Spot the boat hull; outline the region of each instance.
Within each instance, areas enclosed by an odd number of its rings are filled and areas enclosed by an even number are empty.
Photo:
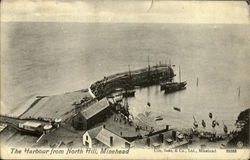
[[[174,82],[176,83],[169,84],[164,86],[164,89],[165,93],[170,93],[186,89],[186,85],[187,83],[186,82],[182,82],[178,83]]]
[[[123,93],[123,97],[134,97],[135,95],[135,91],[128,91]]]

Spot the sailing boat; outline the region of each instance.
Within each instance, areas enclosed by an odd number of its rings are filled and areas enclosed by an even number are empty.
[[[216,124],[216,120],[213,120],[212,123],[212,127],[215,128]]]
[[[123,98],[123,101],[122,106],[126,112],[127,111],[129,110],[129,106],[127,100],[127,98]]]
[[[150,102],[147,102],[145,113],[146,116],[148,117],[150,115],[151,111],[151,106]]]
[[[224,123],[224,120],[223,123],[224,127],[223,128],[225,133],[229,132],[228,131],[228,128],[227,127]]]
[[[206,124],[204,120],[202,120],[202,125],[205,129],[206,128]]]
[[[179,66],[179,82],[167,82],[163,84],[161,84],[161,89],[164,89],[166,94],[167,93],[168,93],[177,91],[182,90],[187,88],[185,87],[187,83],[186,81],[181,82],[181,71]]]
[[[198,128],[198,123],[195,118],[193,115],[193,117],[194,121],[193,124],[195,128]]]
[[[213,116],[211,112],[209,113],[209,117],[211,120]]]
[[[130,80],[127,87],[126,86],[122,92],[123,97],[134,97],[135,95],[135,90],[132,88],[134,88],[132,84],[132,78],[130,69],[130,65],[128,65],[129,71],[129,78]]]

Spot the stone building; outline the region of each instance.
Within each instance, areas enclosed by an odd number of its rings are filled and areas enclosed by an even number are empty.
[[[84,109],[77,114],[72,118],[72,125],[75,129],[80,130],[86,130],[91,128],[95,125],[105,120],[105,117],[110,114],[111,106],[109,102],[108,102],[106,98],[104,98],[100,100]]]
[[[121,137],[115,134],[109,130],[104,127],[106,126],[101,126],[94,128],[87,131],[83,134],[83,145],[90,148],[95,147],[100,147],[117,148],[128,148],[130,147],[130,143],[128,141]]]

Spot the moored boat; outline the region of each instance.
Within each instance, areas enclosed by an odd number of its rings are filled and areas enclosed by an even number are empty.
[[[164,119],[161,117],[157,118],[156,117],[155,121],[160,121]]]
[[[126,97],[134,97],[135,95],[135,90],[126,90],[122,92],[123,96]]]
[[[165,93],[168,93],[177,91],[181,90],[186,89],[187,82],[185,81],[181,81],[181,76],[180,67],[179,69],[179,82],[171,82],[173,81],[169,82],[165,82],[160,84],[161,88],[161,90],[165,90]]]
[[[177,107],[173,107],[174,110],[181,112],[181,109]]]
[[[165,93],[168,93],[177,91],[181,90],[186,89],[186,86],[187,82],[185,81],[183,82],[172,82],[166,83],[164,87]]]

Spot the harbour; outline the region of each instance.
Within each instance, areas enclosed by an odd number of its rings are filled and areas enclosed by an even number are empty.
[[[218,130],[220,121],[216,117],[213,121],[213,115],[210,111],[208,115],[212,122],[212,129],[207,126],[204,118],[199,124],[193,114],[193,126],[190,124],[179,126],[166,120],[164,114],[158,114],[149,101],[148,101],[144,111],[136,115],[131,110],[128,102],[128,98],[123,89],[134,88],[140,84],[142,88],[147,88],[155,84],[161,93],[163,81],[167,85],[173,85],[177,82],[172,82],[175,75],[171,65],[156,65],[150,71],[150,65],[148,68],[135,71],[131,71],[117,74],[103,79],[92,84],[90,88],[68,93],[62,95],[46,96],[37,96],[37,98],[26,111],[18,117],[0,116],[1,123],[6,123],[9,127],[13,127],[22,134],[32,135],[40,136],[35,143],[43,145],[49,142],[48,138],[54,133],[55,135],[60,134],[59,128],[62,128],[77,132],[78,135],[83,133],[83,145],[90,148],[95,147],[103,147],[103,144],[109,147],[113,147],[115,142],[120,147],[125,144],[124,148],[137,147],[143,147],[143,144],[149,147],[157,148],[165,146],[168,148],[174,148],[185,147],[198,140],[193,140],[194,134],[199,139],[206,139],[212,142],[224,140],[229,138],[229,141],[238,135],[245,126],[241,126],[240,131],[234,131],[237,129],[231,129],[229,135],[227,126],[222,119],[224,132]],[[99,134],[107,134],[101,136],[110,136],[109,142],[91,135],[96,132]],[[53,105],[52,110],[49,111],[43,107],[48,107],[51,102]],[[242,147],[248,145],[243,141],[236,140],[236,143],[242,143]],[[47,111],[45,117],[37,110],[43,110]],[[173,107],[173,111],[182,112],[181,108]],[[101,143],[92,144],[93,139],[98,139]],[[60,141],[59,145],[48,143],[53,146],[58,145],[59,148],[65,142]],[[114,93],[118,94],[122,99],[116,100]],[[64,110],[55,107],[65,105]],[[64,97],[64,101],[58,101],[59,97]],[[201,122],[203,129],[198,127]],[[69,139],[70,145],[74,142]],[[134,91],[131,98],[135,97]],[[52,117],[47,117],[49,112]],[[166,95],[166,87],[163,94]],[[44,103],[42,99],[48,99]],[[87,140],[90,135],[91,141]],[[178,89],[171,92],[178,92]],[[71,98],[65,98],[66,95]],[[163,123],[157,123],[158,120]],[[65,107],[73,107],[67,109]],[[75,98],[74,94],[78,95]],[[223,143],[223,146],[228,145]],[[61,113],[57,114],[59,110]],[[123,79],[120,77],[126,77]]]
[[[71,30],[72,25],[75,29],[80,31],[86,29],[97,29],[91,24],[44,24],[48,29],[48,34],[53,29],[60,27],[67,31],[64,36],[68,36],[66,48],[75,45],[69,54],[64,54],[65,57],[52,59],[49,53],[58,54],[64,52],[63,49],[54,52],[53,47],[45,52],[39,47],[34,51],[40,54],[28,54],[29,51],[23,52],[16,56],[15,52],[12,48],[6,49],[10,53],[11,61],[6,61],[5,65],[14,64],[21,67],[11,73],[6,78],[11,80],[10,84],[15,84],[16,88],[14,89],[7,85],[5,86],[10,92],[4,96],[9,98],[5,98],[8,114],[14,114],[15,110],[19,109],[21,114],[15,114],[23,118],[28,118],[33,116],[36,118],[44,118],[48,122],[57,116],[63,117],[63,121],[75,115],[75,108],[71,106],[76,100],[76,105],[81,104],[82,97],[86,95],[90,98],[97,96],[99,102],[106,94],[108,94],[117,86],[111,87],[111,91],[105,90],[105,94],[96,94],[91,86],[94,82],[101,81],[105,81],[112,82],[112,77],[118,73],[126,73],[129,79],[129,70],[134,71],[145,67],[148,72],[148,64],[150,64],[150,68],[156,71],[155,64],[169,65],[169,59],[171,59],[171,63],[181,67],[182,73],[182,79],[187,81],[186,89],[176,92],[165,94],[160,90],[160,86],[153,81],[148,80],[155,83],[147,82],[147,75],[143,84],[134,84],[132,89],[135,89],[134,96],[126,98],[128,103],[131,114],[136,117],[145,111],[145,107],[149,101],[151,103],[152,117],[145,120],[144,116],[140,116],[138,121],[151,121],[156,123],[164,129],[168,123],[172,128],[188,128],[193,127],[193,115],[201,128],[202,119],[207,122],[207,128],[212,129],[210,122],[209,113],[213,113],[214,117],[220,124],[225,123],[230,131],[234,128],[234,124],[237,117],[240,112],[247,108],[249,101],[248,97],[249,93],[249,78],[247,73],[243,75],[238,71],[244,68],[248,68],[247,56],[243,52],[231,57],[221,52],[225,49],[223,38],[217,40],[218,45],[222,46],[223,49],[213,48],[222,54],[210,55],[209,53],[214,44],[209,38],[201,41],[197,38],[199,34],[214,34],[214,31],[222,37],[227,36],[226,32],[235,29],[235,36],[242,30],[248,30],[242,26],[230,26],[220,25],[216,27],[212,25],[195,26],[184,25],[177,27],[174,24],[169,26],[159,25],[164,30],[170,31],[165,33],[158,29],[155,34],[161,37],[162,34],[177,41],[171,42],[168,38],[164,38],[160,41],[155,40],[145,37],[137,41],[133,35],[132,37],[133,26],[126,24],[120,24],[121,30],[111,25],[103,24],[105,31],[100,39],[96,39],[90,35],[89,40],[93,45],[97,43],[101,45],[99,49],[91,46],[88,42],[84,46],[90,50],[82,52],[78,50],[81,45],[82,34],[75,34]],[[125,46],[115,47],[108,52],[101,48],[108,45],[102,39],[106,38],[113,42],[118,41],[119,37],[108,37],[113,30],[121,36],[128,32],[131,40],[130,45],[135,48],[131,53]],[[41,100],[24,114],[22,114],[29,106],[28,104],[23,108],[18,108],[31,97],[45,95]],[[128,122],[121,117],[121,113],[116,116],[120,118],[117,122],[110,123],[119,126],[124,126],[124,130],[129,128]],[[144,26],[137,24],[137,27],[142,28],[140,35],[144,35],[147,30],[152,31],[157,25],[148,25]],[[41,34],[54,38],[44,32],[40,32],[39,24],[34,23],[34,34]],[[123,132],[122,137],[126,137],[127,133],[131,137],[136,136],[139,132],[135,132],[135,128],[130,127],[131,132]],[[193,35],[197,35],[189,41],[185,41],[179,38]],[[173,67],[174,72],[177,73],[173,80],[178,81],[178,67]],[[230,65],[235,58],[243,63],[236,65]],[[228,52],[236,51],[240,48],[237,43],[232,43],[234,50]],[[70,145],[72,140],[66,140],[59,145]],[[182,44],[189,49],[184,51],[177,47]],[[55,44],[56,48],[60,48],[61,43],[59,38]],[[41,47],[49,46],[49,42],[43,41]],[[74,35],[77,40],[73,42],[69,35]],[[143,130],[139,133],[143,136],[149,134]],[[137,48],[135,44],[142,42],[141,48]],[[19,23],[19,28],[25,28],[25,24]],[[121,136],[120,131],[110,130]],[[223,125],[217,128],[223,133]],[[66,131],[68,129],[60,128],[58,132]],[[7,105],[16,101],[18,105]],[[11,24],[5,24],[10,26],[15,31],[15,27]],[[195,44],[203,49],[196,50]],[[26,42],[36,43],[28,38]],[[73,133],[79,137],[83,135],[79,133]],[[64,103],[64,100],[70,100],[70,103]],[[22,32],[16,35],[23,37]],[[114,121],[114,117],[110,117],[110,121]],[[241,85],[240,92],[236,89]],[[36,67],[31,71],[29,67]],[[150,62],[148,62],[148,54],[150,57]],[[35,60],[29,63],[29,59]],[[220,68],[216,72],[214,68]],[[154,119],[159,116],[158,121]],[[245,38],[240,39],[245,42]],[[168,47],[163,47],[166,43]],[[143,143],[147,143],[147,138]],[[149,124],[150,127],[155,124]],[[88,86],[91,91],[87,90]],[[8,106],[16,106],[12,108]],[[205,63],[200,64],[201,61]],[[126,125],[120,125],[126,123]]]

